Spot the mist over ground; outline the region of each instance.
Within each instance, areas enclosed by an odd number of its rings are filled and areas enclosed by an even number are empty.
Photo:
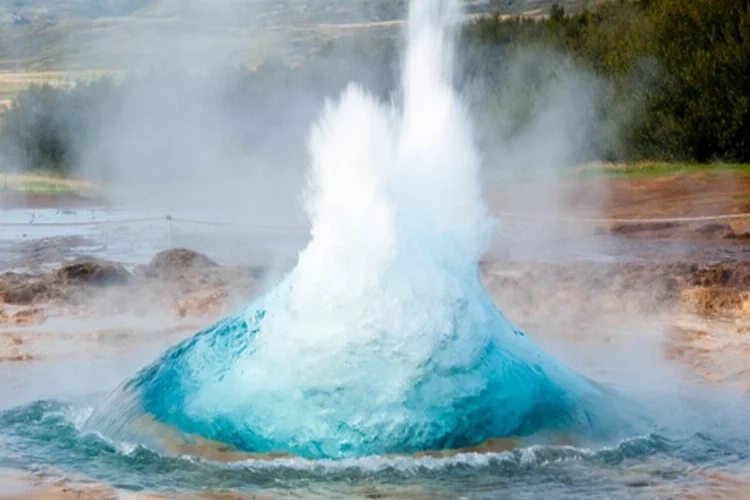
[[[7,380],[0,395],[0,495],[5,495],[2,466],[63,481],[33,498],[114,498],[116,488],[214,496],[283,492],[304,497],[498,495],[552,498],[671,497],[708,491],[705,498],[740,497],[749,490],[746,440],[750,299],[750,194],[748,103],[750,8],[745,0],[642,0],[627,2],[470,1],[448,21],[456,52],[422,10],[409,48],[404,18],[409,2],[398,0],[158,0],[0,1],[0,291],[0,371]],[[515,419],[524,407],[554,421],[561,413],[525,393],[534,382],[569,370],[583,376],[561,400],[576,407],[582,387],[612,390],[618,404],[594,405],[617,419],[632,409],[655,425],[600,443],[569,435],[503,439],[505,431],[433,445],[476,447],[321,462],[273,454],[289,449],[326,457],[312,437],[328,433],[329,448],[347,453],[332,429],[362,427],[368,451],[406,414],[431,434],[436,425],[480,427],[488,420],[470,406],[507,391],[508,399],[486,406]],[[248,429],[269,439],[286,425],[291,431],[272,444],[227,446]],[[532,383],[517,388],[502,354],[523,352],[518,368]],[[229,416],[241,423],[257,409],[264,424],[222,433]],[[332,415],[338,407],[343,418],[299,432],[307,417]],[[74,473],[90,476],[102,493],[67,483]],[[131,406],[131,396],[151,384],[149,408]],[[536,343],[552,355],[548,370],[539,367]],[[192,417],[201,420],[196,440],[164,425],[190,433]],[[171,377],[179,371],[196,382],[182,385]],[[455,3],[421,2],[436,12]],[[188,423],[169,420],[175,411],[185,413]]]
[[[183,23],[177,33],[165,27],[155,29],[165,40],[133,35],[132,40],[109,40],[99,48],[114,66],[131,70],[88,82],[81,81],[68,90],[48,86],[23,92],[5,115],[2,140],[5,170],[59,170],[105,183],[111,197],[139,206],[166,211],[187,207],[232,223],[254,217],[288,223],[299,222],[296,196],[304,182],[308,162],[307,135],[327,99],[335,99],[346,84],[354,80],[386,101],[400,98],[395,92],[400,70],[399,48],[402,27],[400,23],[379,25],[380,19],[399,21],[403,4],[375,3],[363,11],[346,1],[302,10],[310,19],[366,23],[345,33],[329,27],[327,37],[294,41],[301,20],[294,20],[295,6],[283,9],[283,16],[276,15],[272,2],[215,2],[210,5],[199,2],[182,7],[150,4],[133,11],[132,16],[178,17]],[[500,179],[521,175],[555,180],[560,168],[592,157],[593,142],[588,133],[600,127],[588,121],[596,80],[580,65],[556,60],[548,51],[532,50],[507,55],[504,62],[476,71],[468,54],[480,52],[465,44],[459,55],[456,85],[464,94],[478,125],[476,129],[489,178]],[[222,44],[202,35],[239,24],[247,17],[256,36],[229,35],[234,44]],[[258,41],[257,33],[283,34],[269,45]],[[77,55],[76,40],[68,40],[65,50]],[[121,13],[102,16],[116,20],[131,14]],[[545,148],[527,146],[541,141]],[[484,65],[480,57],[472,62]]]
[[[403,2],[312,2],[228,1],[214,2],[148,2],[129,11],[86,11],[86,1],[75,12],[56,4],[43,7],[60,18],[41,33],[70,32],[62,44],[23,39],[26,24],[7,28],[6,50],[33,46],[37,42],[59,52],[48,56],[51,68],[70,59],[110,73],[92,74],[22,91],[3,115],[0,149],[3,171],[54,172],[91,179],[105,187],[109,198],[133,207],[165,213],[182,212],[198,218],[253,225],[307,226],[298,198],[307,176],[309,131],[329,98],[335,100],[349,82],[356,81],[385,101],[398,100]],[[501,212],[551,214],[583,213],[595,218],[609,199],[607,183],[590,177],[573,199],[559,189],[560,181],[584,184],[578,176],[581,164],[600,161],[744,161],[750,108],[737,99],[749,73],[741,2],[699,2],[689,9],[672,0],[654,2],[605,3],[584,8],[574,3],[517,17],[501,3],[470,3],[459,37],[454,85],[469,108],[482,161],[482,174],[493,208]],[[569,224],[543,227],[525,222],[504,229],[524,243],[515,247],[520,254],[543,242],[578,239],[592,245],[588,229]],[[701,22],[719,24],[728,36],[721,43],[710,45],[717,68],[708,69],[695,49],[710,30],[698,28],[694,36],[681,26],[704,28]],[[670,42],[674,26],[686,48],[677,50]],[[532,182],[534,191],[506,187]],[[15,5],[13,13],[31,12]]]

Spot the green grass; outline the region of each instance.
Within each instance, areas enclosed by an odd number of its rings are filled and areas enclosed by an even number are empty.
[[[585,179],[627,179],[654,178],[664,176],[672,176],[699,172],[708,177],[719,176],[728,172],[733,172],[750,176],[750,164],[711,163],[713,164],[652,162],[639,162],[637,163],[607,164],[586,164],[569,168],[561,168],[557,173],[556,178],[563,182]],[[489,186],[499,181],[504,185],[511,183],[525,184],[529,182],[538,182],[539,176],[532,172],[519,171],[509,178],[496,174],[490,173],[485,180]]]
[[[714,163],[709,164],[687,163],[645,162],[641,163],[609,165],[587,166],[576,171],[576,177],[606,177],[623,178],[654,177],[699,172],[713,173],[732,172],[750,173],[750,164]]]
[[[39,194],[57,194],[61,193],[68,194],[77,194],[77,191],[69,186],[51,181],[25,181],[21,189],[25,192]]]
[[[35,194],[65,194],[83,196],[87,196],[96,195],[100,190],[97,186],[86,180],[62,176],[58,174],[9,174],[0,174],[0,194],[5,193],[16,193],[21,192]]]

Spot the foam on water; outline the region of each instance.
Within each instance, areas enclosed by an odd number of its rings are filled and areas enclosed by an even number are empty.
[[[655,435],[628,438],[607,446],[592,448],[579,448],[567,445],[534,445],[493,452],[465,452],[441,456],[378,455],[337,459],[308,459],[303,457],[251,458],[225,463],[219,463],[192,456],[171,457],[147,446],[127,442],[115,441],[100,433],[87,430],[80,416],[90,414],[93,408],[72,406],[54,401],[40,401],[0,412],[3,431],[0,435],[11,438],[0,457],[0,461],[7,458],[7,452],[14,451],[20,455],[28,454],[43,463],[54,461],[63,467],[77,469],[91,458],[100,458],[103,462],[115,460],[126,462],[132,459],[167,464],[190,463],[204,466],[208,469],[217,469],[258,472],[284,471],[324,477],[341,475],[345,477],[391,475],[410,477],[461,468],[469,468],[475,471],[500,465],[520,470],[525,467],[543,466],[547,463],[573,461],[606,462],[613,465],[629,457],[639,457],[677,447],[677,443]],[[138,471],[112,468],[106,472],[113,474],[141,473],[146,475],[159,473],[159,466]],[[89,458],[78,463],[72,455]],[[71,462],[67,463],[61,455],[67,455]],[[48,460],[39,460],[46,455]]]
[[[297,497],[345,498],[383,496],[440,497],[653,498],[659,487],[695,483],[695,471],[746,472],[750,446],[746,433],[748,410],[744,397],[733,409],[713,386],[710,395],[668,406],[665,397],[639,398],[661,422],[657,433],[637,405],[562,366],[507,320],[496,308],[480,283],[477,264],[491,230],[477,180],[479,162],[465,110],[451,86],[452,44],[449,25],[458,11],[457,2],[414,0],[411,4],[402,94],[397,103],[385,106],[357,85],[350,86],[336,102],[329,103],[310,135],[311,171],[307,201],[313,236],[290,275],[248,307],[169,350],[93,408],[45,400],[0,411],[0,467],[80,474],[128,490],[281,491]],[[250,452],[285,451],[299,456],[269,460],[253,458],[230,464],[166,452],[165,439],[196,443],[196,434]],[[463,447],[510,435],[533,435],[522,447],[501,452],[465,453],[439,457],[406,455],[416,451]],[[546,430],[580,438],[606,438],[608,443],[586,443],[586,447],[525,445],[546,438]]]
[[[604,389],[560,365],[498,312],[479,280],[478,263],[491,230],[478,179],[479,160],[464,106],[452,87],[453,42],[450,26],[459,10],[457,1],[417,0],[411,3],[401,96],[397,104],[385,105],[354,83],[334,102],[329,102],[310,135],[311,174],[305,203],[311,220],[312,240],[299,256],[298,265],[280,284],[235,316],[226,319],[171,350],[123,386],[91,419],[90,426],[118,439],[154,442],[154,437],[135,424],[144,414],[176,430],[227,443],[249,452],[287,452],[309,458],[340,458],[470,446],[494,437],[530,434],[547,430],[597,437],[617,435],[625,429],[627,409]]]
[[[80,418],[92,410],[53,401],[40,401],[0,412],[0,467],[20,468],[49,477],[74,476],[107,483],[119,489],[171,494],[200,491],[259,493],[306,498],[370,498],[374,496],[420,498],[483,498],[497,496],[571,499],[620,498],[652,498],[663,495],[664,489],[699,484],[703,477],[714,484],[717,479],[709,471],[722,471],[730,481],[746,472],[748,443],[744,433],[746,417],[736,426],[711,426],[711,433],[695,433],[672,439],[656,434],[633,437],[605,446],[582,448],[567,446],[526,446],[498,452],[462,453],[452,456],[373,456],[338,459],[310,459],[295,457],[272,459],[249,459],[233,463],[224,463],[191,456],[172,456],[143,445],[116,441],[99,433],[87,431]],[[705,412],[705,404],[690,411]],[[732,428],[728,436],[723,433],[724,428]]]

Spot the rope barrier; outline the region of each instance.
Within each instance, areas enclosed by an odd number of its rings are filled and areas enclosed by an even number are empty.
[[[309,229],[304,226],[281,226],[240,224],[224,222],[200,220],[173,217],[169,215],[156,217],[142,218],[122,219],[107,221],[64,222],[55,223],[51,222],[48,223],[31,221],[22,223],[14,223],[0,222],[0,227],[77,227],[94,226],[117,225],[133,224],[149,222],[166,221],[170,223],[175,222],[191,224],[221,227],[228,227],[247,228],[261,230],[270,230],[301,231]]]
[[[172,217],[171,220],[177,222],[187,223],[199,225],[218,226],[233,227],[237,227],[267,230],[280,230],[295,231],[306,230],[309,228],[304,226],[283,226],[261,225],[252,225],[223,222],[219,222],[200,220],[178,218]]]
[[[303,231],[309,228],[305,226],[283,226],[239,224],[226,222],[201,220],[173,217],[167,214],[166,216],[143,218],[123,219],[108,221],[101,221],[46,223],[37,223],[32,221],[24,223],[12,223],[0,222],[0,227],[78,227],[132,224],[161,221],[173,222],[220,227],[231,227],[279,231]],[[635,224],[664,223],[678,223],[697,222],[715,220],[728,220],[750,218],[750,213],[681,217],[647,218],[626,219],[622,218],[605,218],[571,217],[548,215],[520,214],[508,212],[495,212],[496,216],[511,218],[596,223]]]
[[[750,218],[750,213],[736,214],[730,214],[684,217],[658,218],[625,219],[621,218],[598,218],[572,217],[541,215],[523,214],[517,214],[505,212],[500,212],[495,215],[511,218],[531,219],[554,220],[559,220],[575,222],[602,223],[629,224],[669,223],[673,222],[678,223],[696,222],[714,220],[728,220],[746,218]]]
[[[8,223],[0,222],[0,227],[66,227],[89,226],[115,225],[122,224],[130,224],[146,222],[151,222],[164,220],[164,217],[155,217],[153,218],[127,219],[110,221],[96,221],[80,222],[58,223],[37,223],[32,221],[24,223]]]

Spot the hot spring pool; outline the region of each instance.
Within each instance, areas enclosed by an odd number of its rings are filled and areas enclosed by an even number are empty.
[[[49,401],[41,401],[0,412],[0,466],[58,475],[83,475],[128,491],[154,491],[162,494],[209,491],[232,491],[276,497],[333,498],[559,498],[679,498],[679,492],[698,491],[710,484],[721,486],[720,475],[741,477],[748,472],[750,445],[738,421],[735,430],[705,424],[706,431],[670,437],[658,433],[627,439],[609,446],[586,448],[571,446],[532,446],[494,452],[467,453],[449,457],[379,456],[340,460],[308,460],[300,458],[252,459],[229,464],[191,457],[170,457],[133,443],[113,442],[100,435],[81,431],[81,427],[92,408]]]
[[[400,100],[385,104],[354,83],[329,104],[310,133],[311,176],[304,200],[311,223],[311,239],[293,271],[246,308],[166,351],[111,392],[62,401],[46,398],[0,411],[0,467],[63,475],[81,475],[126,490],[173,494],[232,490],[253,495],[334,498],[646,498],[679,496],[683,488],[726,482],[749,472],[748,403],[722,394],[695,390],[687,398],[660,387],[626,392],[588,379],[552,357],[507,319],[488,296],[479,279],[478,263],[494,230],[482,198],[478,176],[480,161],[464,104],[452,87],[453,21],[460,12],[459,1],[417,0],[410,3]]]

